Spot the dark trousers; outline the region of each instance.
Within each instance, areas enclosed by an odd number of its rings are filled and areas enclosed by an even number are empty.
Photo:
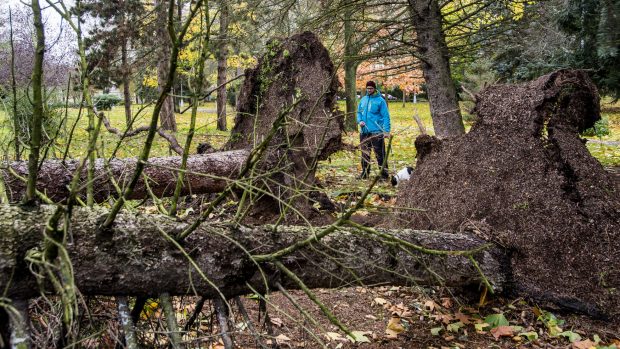
[[[384,136],[381,132],[377,134],[360,134],[360,147],[362,155],[361,159],[362,169],[362,176],[364,177],[369,175],[370,171],[370,158],[371,148],[374,152],[380,169],[383,165],[385,157],[385,147]],[[382,175],[383,177],[387,177],[388,172],[387,170],[388,166],[386,160]]]

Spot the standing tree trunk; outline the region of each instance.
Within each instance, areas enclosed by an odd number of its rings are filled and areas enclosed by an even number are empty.
[[[426,1],[422,0],[409,0],[409,7],[416,32],[422,61],[422,67],[426,84],[435,134],[439,139],[464,134],[464,127],[457,98],[456,88],[451,77],[448,48],[442,28],[442,18],[437,0]]]
[[[43,107],[42,82],[43,72],[43,64],[45,48],[45,38],[40,5],[38,0],[32,0],[31,4],[33,13],[36,41],[35,55],[31,82],[33,90],[32,94],[33,112],[31,123],[30,152],[28,166],[28,176],[26,192],[24,200],[28,203],[36,201],[36,188],[42,131]]]
[[[160,94],[166,82],[169,71],[169,61],[171,52],[170,48],[171,46],[170,38],[165,25],[162,24],[168,22],[168,17],[166,1],[162,0],[155,0],[155,5],[157,8],[158,24],[157,34],[161,41],[161,46],[159,52],[157,68],[158,72],[158,91]],[[173,100],[172,96],[168,95],[162,105],[160,113],[160,127],[165,130],[176,131],[177,127],[175,117]]]
[[[218,41],[217,54],[218,63],[217,70],[217,85],[219,86],[217,92],[217,129],[221,131],[227,131],[226,112],[227,94],[225,84],[227,77],[228,38],[228,32],[229,10],[225,0],[220,1],[220,25]]]
[[[132,102],[130,92],[130,73],[129,66],[127,60],[127,42],[125,37],[121,49],[122,51],[123,88],[124,106],[127,130],[131,128],[132,115],[131,106]]]
[[[15,74],[15,57],[14,42],[13,29],[12,14],[12,10],[9,6],[9,17],[10,35],[11,57],[11,77],[12,101],[13,122],[14,126],[14,138],[15,160],[18,161],[20,160],[20,141],[19,137],[20,131],[20,124],[18,116],[17,107],[17,88]]]
[[[127,11],[126,9],[123,9],[122,14],[122,31],[121,38],[122,42],[121,47],[121,64],[123,87],[124,106],[125,112],[126,124],[126,128],[129,129],[131,128],[132,113],[131,110],[131,98],[129,86],[130,84],[130,80],[131,70],[129,66],[127,54],[128,38],[129,37],[128,30],[128,24],[125,15]],[[124,1],[122,5],[126,5],[126,1]]]
[[[356,117],[357,109],[356,82],[356,71],[360,61],[356,57],[359,51],[354,42],[354,29],[352,21],[353,8],[346,4],[345,5],[346,7],[344,15],[344,26],[345,54],[343,63],[345,74],[345,89],[346,105],[345,130],[350,131],[355,131],[357,127]]]

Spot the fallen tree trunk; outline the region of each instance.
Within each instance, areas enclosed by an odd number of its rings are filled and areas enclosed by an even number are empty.
[[[230,179],[235,179],[249,154],[249,150],[230,151],[190,156],[187,162],[187,174],[184,178],[184,184],[181,195],[198,194],[221,192],[226,186]],[[149,178],[148,184],[153,194],[159,197],[170,196],[174,193],[177,177],[177,172],[181,164],[181,156],[150,158],[144,171],[144,175],[128,199],[145,199],[149,194],[143,178]],[[94,198],[96,202],[103,202],[111,196],[117,197],[114,181],[121,188],[129,181],[135,169],[137,162],[136,158],[112,159],[107,167],[103,159],[96,159],[94,184]],[[44,161],[38,174],[37,189],[46,194],[53,202],[59,202],[67,198],[69,192],[68,187],[79,164],[79,160],[60,161],[56,160]],[[22,199],[25,188],[24,181],[10,173],[9,169],[3,169],[2,174],[8,197],[10,202],[17,202]],[[26,177],[28,172],[27,162],[10,162],[10,168],[21,177]],[[82,189],[81,196],[85,197],[86,177],[86,167],[81,172]]]
[[[184,251],[169,238],[184,229],[187,225],[163,216],[122,214],[117,219],[112,231],[98,231],[98,223],[108,212],[102,209],[75,208],[71,220],[71,242],[66,246],[73,265],[75,284],[83,295],[101,295],[152,296],[166,292],[172,295],[198,294],[209,297],[218,297],[220,292],[228,297],[252,292],[250,287],[261,290],[278,282],[288,288],[298,288],[296,284],[277,270],[271,262],[257,263],[243,250],[250,251],[254,256],[269,254],[313,235],[313,231],[307,227],[284,227],[275,233],[268,227],[253,227],[218,225],[203,225],[183,242]],[[296,273],[307,286],[313,288],[330,288],[359,283],[369,284],[384,283],[406,285],[417,284],[443,284],[453,286],[480,285],[481,275],[467,257],[455,255],[442,256],[417,252],[389,243],[382,243],[383,238],[349,228],[331,234],[279,259],[289,269]],[[6,296],[13,299],[25,299],[36,297],[41,292],[25,258],[35,256],[42,245],[44,227],[53,209],[47,205],[35,210],[26,210],[13,206],[1,206],[0,214],[0,289],[7,291]],[[469,235],[404,230],[383,232],[429,249],[456,250],[470,250],[483,245],[484,241]],[[496,290],[502,290],[507,282],[502,267],[506,264],[503,253],[497,248],[490,247],[474,255],[486,277]]]

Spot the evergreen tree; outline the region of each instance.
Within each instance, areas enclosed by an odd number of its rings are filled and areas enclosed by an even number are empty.
[[[145,11],[143,4],[138,0],[101,1],[88,0],[85,5],[85,12],[97,20],[96,24],[89,34],[87,41],[89,68],[93,85],[103,89],[109,88],[112,84],[123,87],[126,122],[129,127],[132,118],[130,88],[131,76],[134,70],[133,66],[137,61],[136,57],[132,57],[130,48],[140,44],[142,26],[141,22]]]

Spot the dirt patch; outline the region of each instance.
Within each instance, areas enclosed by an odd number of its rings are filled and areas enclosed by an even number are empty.
[[[286,116],[283,125],[275,134],[269,144],[268,153],[280,159],[277,168],[261,168],[272,172],[270,178],[271,184],[266,186],[273,196],[280,198],[299,211],[297,215],[307,216],[314,213],[311,203],[315,201],[307,193],[316,192],[314,176],[318,160],[326,159],[330,155],[341,148],[342,142],[343,116],[335,108],[337,81],[333,64],[326,49],[315,35],[309,32],[305,32],[286,39],[273,39],[267,45],[267,51],[259,60],[257,67],[245,71],[245,80],[240,92],[235,123],[230,139],[226,146],[227,149],[253,148],[271,133],[274,123],[282,112],[299,101]],[[274,202],[272,207],[281,209],[283,204]],[[263,199],[261,207],[269,207]],[[288,214],[294,210],[287,209]]]
[[[400,188],[397,205],[426,209],[423,213],[408,211],[400,214],[400,221],[405,220],[408,228],[454,231],[468,230],[505,247],[512,253],[510,271],[514,284],[513,291],[541,301],[549,301],[564,308],[598,317],[618,318],[620,311],[620,194],[612,179],[597,160],[591,156],[579,136],[579,132],[593,125],[599,118],[599,97],[595,87],[584,72],[561,70],[525,84],[491,86],[479,94],[475,110],[479,120],[467,135],[443,141],[423,135],[415,141],[419,156],[416,170],[410,181]]]

